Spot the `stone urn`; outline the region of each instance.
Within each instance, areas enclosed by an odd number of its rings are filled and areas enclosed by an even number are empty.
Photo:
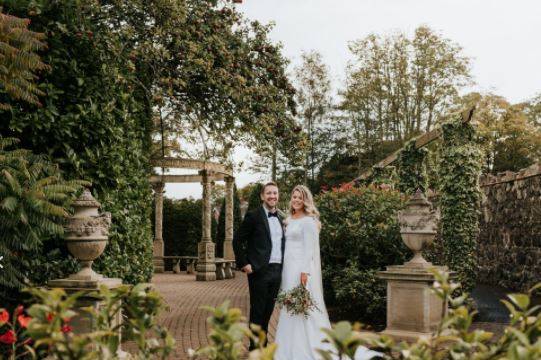
[[[99,214],[98,210],[102,205],[94,198],[89,190],[85,189],[81,196],[74,201],[73,206],[75,211],[73,216],[69,218],[65,227],[65,238],[69,252],[78,260],[82,267],[80,271],[75,274],[70,275],[68,279],[74,280],[91,281],[103,280],[103,276],[92,270],[92,262],[103,253],[108,240],[108,232],[111,222],[111,214],[107,212]]]
[[[403,265],[407,267],[424,268],[432,267],[432,264],[424,259],[422,255],[422,251],[425,247],[433,242],[437,232],[437,226],[439,219],[439,213],[433,208],[431,204],[424,195],[421,190],[417,190],[408,202],[405,209],[399,212],[398,217],[400,227],[400,231],[402,239],[405,244],[414,254],[413,258]]]

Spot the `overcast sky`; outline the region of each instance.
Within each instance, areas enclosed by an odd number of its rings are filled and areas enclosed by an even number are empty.
[[[344,70],[350,56],[347,46],[349,41],[360,39],[371,33],[384,34],[399,30],[410,36],[418,25],[427,25],[462,46],[464,54],[472,58],[472,73],[477,84],[472,90],[498,93],[513,102],[525,101],[541,91],[541,47],[538,42],[541,35],[541,0],[334,0],[245,0],[236,7],[251,19],[256,19],[264,23],[274,22],[275,26],[270,38],[283,44],[284,55],[292,61],[292,67],[297,64],[303,50],[318,50],[330,69],[334,85],[338,86],[344,78]],[[168,184],[166,188],[166,196],[177,198],[190,196],[200,198],[201,186],[196,184]],[[237,174],[237,186],[241,187],[252,181],[266,180],[263,175],[245,172]],[[239,149],[234,157],[239,161],[245,159],[250,153],[244,149]]]

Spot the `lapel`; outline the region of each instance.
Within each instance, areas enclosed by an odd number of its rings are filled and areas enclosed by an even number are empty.
[[[270,243],[271,241],[272,243],[270,229],[268,219],[268,217],[265,210],[262,205],[260,208],[260,213],[263,218],[263,221],[265,226],[267,237]]]

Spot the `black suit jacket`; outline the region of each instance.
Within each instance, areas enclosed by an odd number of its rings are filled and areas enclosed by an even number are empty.
[[[265,268],[269,263],[272,247],[272,243],[268,218],[264,208],[261,206],[256,209],[247,213],[244,218],[239,230],[234,236],[233,243],[237,268],[241,268],[250,263],[254,272]],[[282,264],[285,250],[285,232],[284,229],[281,243],[282,257]],[[278,218],[283,229],[282,219],[279,215]]]

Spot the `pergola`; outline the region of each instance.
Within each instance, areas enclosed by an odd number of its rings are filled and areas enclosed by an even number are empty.
[[[164,244],[162,236],[163,214],[163,196],[165,183],[191,183],[198,182],[202,184],[202,238],[198,245],[198,258],[196,270],[196,280],[203,281],[209,281],[216,280],[215,249],[211,234],[211,218],[212,214],[211,203],[211,190],[215,181],[225,181],[225,225],[224,260],[234,260],[234,255],[232,243],[233,239],[233,192],[234,180],[232,169],[220,164],[206,161],[169,157],[152,159],[152,165],[155,167],[199,170],[198,174],[178,175],[152,175],[150,179],[154,189],[155,203],[155,236],[153,244],[153,254],[154,272],[164,272]]]

